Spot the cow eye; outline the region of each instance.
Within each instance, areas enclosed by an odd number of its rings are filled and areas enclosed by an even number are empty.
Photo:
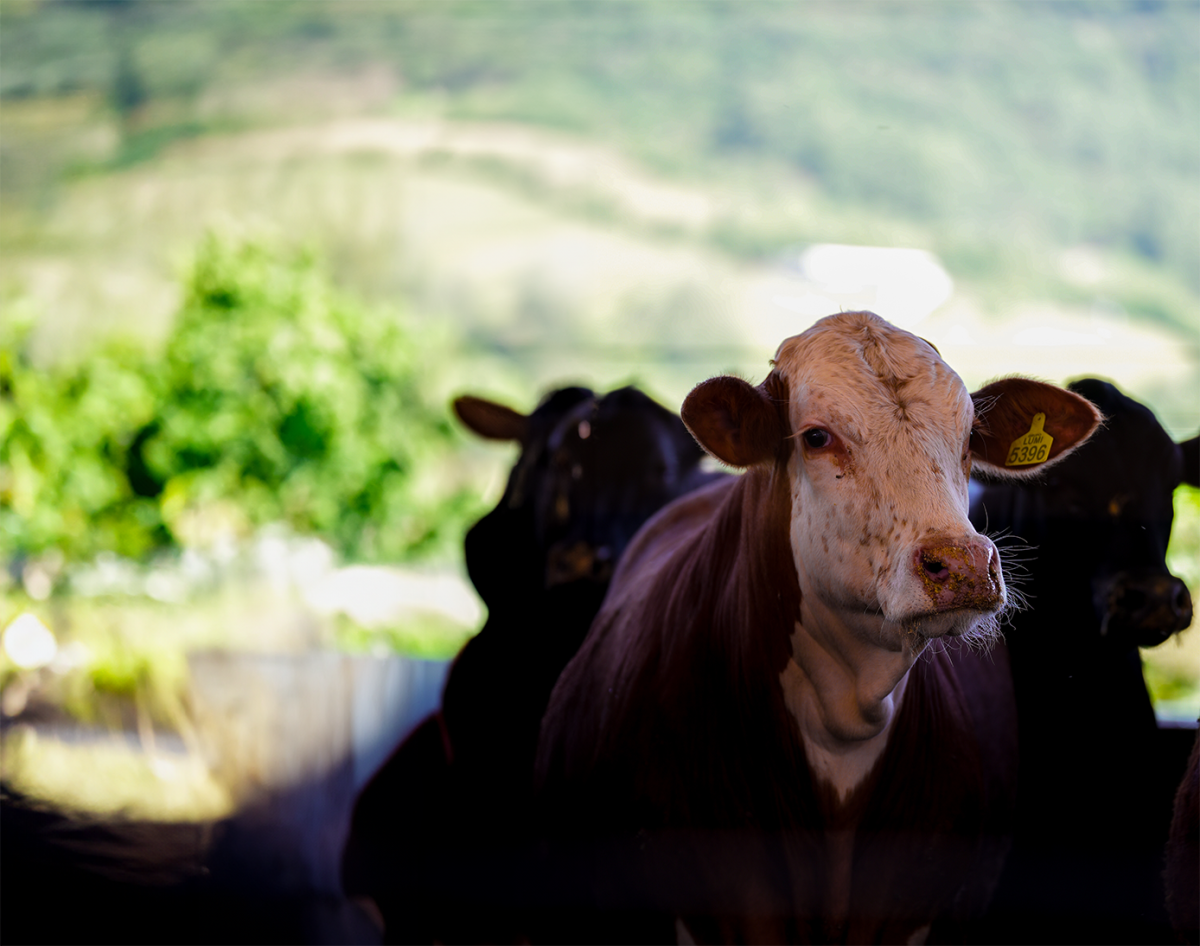
[[[822,428],[812,428],[804,432],[803,437],[805,444],[812,449],[819,449],[828,446],[832,441],[832,435],[826,430]]]

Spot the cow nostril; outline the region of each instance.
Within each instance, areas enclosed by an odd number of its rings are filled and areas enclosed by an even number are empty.
[[[911,571],[924,585],[925,592],[939,611],[967,608],[992,611],[1003,604],[1001,582],[991,546],[982,542],[963,541],[951,538],[943,543],[927,545],[916,552]]]
[[[947,565],[939,559],[933,558],[926,559],[922,557],[922,566],[927,576],[931,579],[937,581],[943,581],[949,577],[949,569]]]
[[[1179,581],[1176,585],[1171,598],[1171,606],[1175,614],[1180,615],[1184,614],[1191,610],[1192,606],[1191,597],[1186,585]]]

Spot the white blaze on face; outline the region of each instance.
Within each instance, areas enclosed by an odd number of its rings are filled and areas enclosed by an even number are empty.
[[[1000,587],[999,601],[945,602],[946,591],[925,580],[922,562],[935,574],[934,551],[981,556],[990,564],[995,548],[972,528],[968,519],[969,436],[975,409],[963,383],[927,342],[868,313],[845,313],[824,319],[802,334],[784,341],[776,355],[776,370],[786,379],[790,394],[789,419],[796,445],[790,464],[792,492],[791,542],[803,594],[816,594],[827,606],[844,613],[874,613],[885,620],[885,646],[898,645],[904,626],[925,636],[967,632],[1004,602],[998,563],[994,580]]]

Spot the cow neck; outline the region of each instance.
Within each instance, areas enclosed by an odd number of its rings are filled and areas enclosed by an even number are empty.
[[[878,616],[850,614],[830,606],[813,594],[801,594],[800,614],[791,636],[791,657],[780,676],[786,706],[797,723],[812,774],[817,781],[829,785],[839,805],[846,804],[854,790],[865,782],[885,750],[890,729],[902,702],[908,673],[918,653],[907,646],[893,651],[878,645]]]

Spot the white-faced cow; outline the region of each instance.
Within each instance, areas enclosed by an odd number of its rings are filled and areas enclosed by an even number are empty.
[[[975,916],[986,902],[1002,864],[1015,792],[1015,710],[1003,646],[984,654],[1008,595],[996,547],[968,521],[968,475],[974,463],[1017,477],[1038,470],[1086,439],[1098,421],[1093,405],[1075,394],[1031,380],[1009,377],[971,395],[930,344],[866,311],[833,315],[780,345],[771,372],[758,387],[727,376],[701,383],[684,402],[682,417],[703,447],[724,463],[747,470],[674,502],[649,521],[629,547],[585,643],[559,679],[542,724],[537,767],[548,841],[558,864],[536,937],[557,938],[726,941],[903,941]]]
[[[620,554],[642,523],[664,504],[716,475],[699,470],[703,454],[678,417],[632,386],[598,397],[589,389],[574,387],[554,391],[528,416],[482,398],[460,397],[454,407],[463,424],[485,438],[517,442],[522,448],[499,505],[470,530],[465,541],[467,571],[490,612],[485,626],[464,648],[450,670],[440,711],[429,718],[396,750],[359,796],[343,861],[343,885],[349,895],[372,897],[381,911],[391,941],[484,940],[514,935],[506,914],[512,884],[525,882],[521,864],[531,849],[525,816],[540,720],[557,676],[578,648],[600,604]]]
[[[1181,481],[1198,485],[1197,439],[1177,445],[1148,409],[1104,380],[1080,379],[1068,387],[1095,405],[1106,419],[1091,440],[1041,477],[1022,483],[985,481],[970,510],[975,527],[1027,546],[1021,587],[1029,607],[1014,616],[1006,632],[1018,708],[1021,776],[1015,844],[992,910],[997,934],[1014,943],[1030,933],[1056,941],[1125,942],[1171,938],[1159,877],[1172,799],[1190,744],[1190,733],[1158,728],[1144,679],[1138,647],[1156,646],[1191,623],[1193,606],[1186,584],[1167,570],[1165,557],[1173,519],[1173,492]]]

